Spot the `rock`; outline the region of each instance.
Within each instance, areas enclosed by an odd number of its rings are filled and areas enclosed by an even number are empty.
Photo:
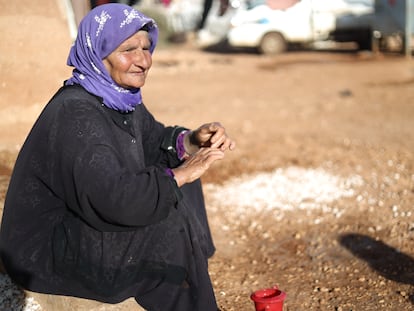
[[[146,310],[139,306],[135,300],[131,298],[121,303],[117,304],[108,304],[90,300],[72,297],[43,294],[41,294],[27,291],[26,293],[28,298],[31,297],[40,305],[43,311],[112,311],[144,311]]]

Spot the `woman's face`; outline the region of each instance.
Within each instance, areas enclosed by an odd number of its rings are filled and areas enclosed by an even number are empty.
[[[144,85],[147,74],[152,64],[152,56],[149,49],[151,44],[149,37],[148,32],[140,30],[136,33],[127,39],[122,43],[110,54],[103,60],[103,64],[114,81],[120,86],[127,89],[138,88],[142,87]]]

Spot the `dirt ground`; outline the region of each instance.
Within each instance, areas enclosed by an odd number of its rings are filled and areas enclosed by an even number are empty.
[[[146,104],[158,119],[167,124],[178,124],[193,127],[208,121],[222,121],[239,146],[203,177],[210,222],[218,251],[211,261],[211,274],[220,308],[224,311],[247,311],[255,309],[249,296],[255,290],[276,285],[286,292],[285,311],[318,310],[414,310],[414,62],[399,55],[377,55],[352,51],[294,51],[274,57],[266,57],[252,53],[203,51],[190,43],[156,50],[153,67],[142,93]],[[25,9],[9,1],[6,14],[4,1],[0,1],[1,52],[0,57],[0,207],[3,207],[5,193],[16,155],[39,112],[70,72],[65,63],[70,43],[65,24],[54,5]],[[349,176],[358,176],[359,183],[347,185],[352,193],[318,205],[318,192],[322,186],[315,178],[314,195],[297,202],[291,193],[292,201],[289,209],[278,206],[257,207],[226,205],[230,198],[219,191],[229,183],[240,183],[260,173],[297,168],[304,172],[319,170],[346,181]],[[264,197],[283,186],[276,183],[274,188],[262,193]],[[296,181],[296,188],[305,187],[300,177]],[[246,192],[252,194],[260,188],[259,184]],[[315,203],[313,208],[302,208],[306,204]]]

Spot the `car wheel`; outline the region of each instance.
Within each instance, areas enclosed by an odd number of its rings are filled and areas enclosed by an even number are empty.
[[[356,40],[358,45],[358,49],[361,50],[372,50],[372,43],[373,41],[372,36],[372,32],[369,30],[361,30],[358,35]]]
[[[285,52],[287,48],[287,44],[284,38],[280,33],[272,32],[273,33],[268,33],[264,35],[262,39],[258,48],[260,53],[269,55],[274,54],[279,54]]]

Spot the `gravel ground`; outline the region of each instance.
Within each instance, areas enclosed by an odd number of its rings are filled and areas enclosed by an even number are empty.
[[[2,293],[0,296],[0,310],[17,311],[41,311],[42,307],[35,301],[33,297],[26,297],[25,292],[21,290],[18,286],[16,286],[6,274],[0,274],[0,292]]]

